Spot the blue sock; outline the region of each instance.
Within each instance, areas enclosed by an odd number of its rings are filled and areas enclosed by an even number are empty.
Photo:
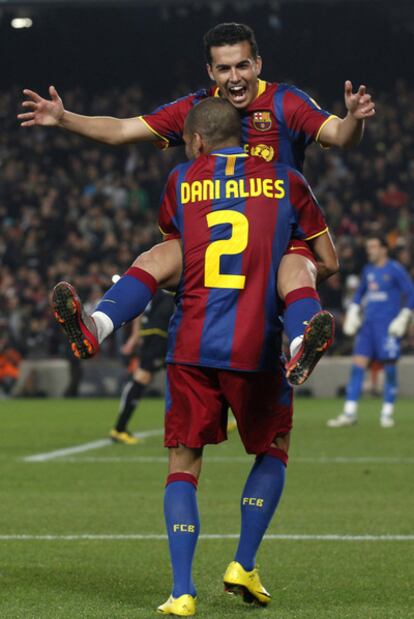
[[[285,300],[285,308],[283,317],[284,325],[284,330],[288,338],[290,343],[297,337],[303,334],[306,327],[306,323],[312,318],[312,316],[321,310],[321,306],[318,293],[312,287],[304,287],[295,290],[287,294]]]
[[[347,385],[346,390],[346,400],[357,401],[360,399],[365,372],[365,369],[362,368],[353,364],[352,366],[350,378]]]
[[[97,306],[94,311],[99,311],[109,316],[114,326],[115,330],[136,317],[143,313],[143,312],[155,293],[157,288],[157,283],[153,276],[141,269],[136,267],[131,267],[126,272],[105,294]]]
[[[189,473],[176,473],[168,476],[164,499],[164,512],[168,535],[170,554],[174,581],[172,594],[175,599],[185,594],[196,595],[196,590],[192,578],[192,564],[200,527],[196,494],[197,479]]]
[[[286,454],[279,449],[271,448],[268,453],[273,455],[265,455],[258,456],[246,482],[241,499],[241,532],[238,546],[234,560],[240,563],[246,571],[251,571],[255,566],[255,557],[263,536],[269,525],[277,506],[283,490],[285,479],[285,470],[287,459]],[[283,462],[277,455],[279,455],[286,458]]]
[[[390,363],[384,365],[385,382],[384,383],[384,403],[394,404],[396,397],[398,389],[397,370],[396,364],[388,364]]]

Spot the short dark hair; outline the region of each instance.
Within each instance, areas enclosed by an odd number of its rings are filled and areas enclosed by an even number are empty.
[[[385,236],[384,235],[380,233],[376,234],[377,233],[372,233],[367,236],[366,241],[373,240],[378,240],[381,246],[387,248],[385,249],[389,249],[389,245],[387,240]]]
[[[204,46],[205,56],[208,64],[212,64],[211,48],[227,45],[233,45],[240,42],[247,41],[250,43],[253,58],[256,59],[259,53],[258,46],[255,37],[254,31],[247,25],[232,22],[219,24],[208,31],[204,36]]]
[[[199,133],[206,141],[209,145],[214,146],[227,142],[232,139],[237,140],[240,144],[241,138],[241,119],[238,112],[226,99],[211,97],[203,100],[191,109],[185,120],[185,131],[192,133]]]

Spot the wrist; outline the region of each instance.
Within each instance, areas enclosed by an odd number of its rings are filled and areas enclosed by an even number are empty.
[[[355,124],[355,126],[361,125],[363,123],[363,119],[357,118],[355,115],[355,114],[357,110],[353,111],[352,111],[348,109],[347,112],[347,114],[344,120],[347,120],[347,122],[351,122],[351,123]]]
[[[69,112],[64,109],[62,113],[58,119],[57,120],[57,126],[61,127],[62,128],[67,128],[69,124],[70,116],[70,112]]]

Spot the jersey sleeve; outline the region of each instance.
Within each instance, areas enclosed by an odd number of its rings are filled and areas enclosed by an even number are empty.
[[[319,204],[309,185],[303,176],[296,171],[290,170],[288,174],[289,178],[289,198],[293,213],[292,238],[308,241],[327,232],[328,229],[326,221]]]
[[[336,116],[321,108],[316,101],[307,94],[294,86],[287,87],[283,97],[283,115],[290,136],[292,140],[296,140],[300,135],[306,146],[313,141],[318,141],[322,128]]]
[[[355,293],[353,298],[353,302],[359,305],[361,304],[361,302],[367,291],[368,287],[367,273],[366,268],[364,268],[361,274],[360,282],[358,287]]]
[[[412,280],[408,273],[401,264],[393,261],[393,269],[395,278],[398,286],[404,298],[403,302],[403,306],[408,308],[412,310],[414,309],[414,285]]]
[[[176,239],[181,237],[178,221],[177,212],[177,191],[176,187],[179,173],[179,166],[177,166],[170,174],[163,192],[158,218],[159,227],[164,237],[164,240]]]
[[[139,117],[159,140],[155,143],[160,149],[165,149],[171,146],[178,146],[183,144],[183,140],[182,136],[185,118],[193,106],[202,96],[201,90],[199,93],[191,94],[156,108],[153,112],[143,115]]]

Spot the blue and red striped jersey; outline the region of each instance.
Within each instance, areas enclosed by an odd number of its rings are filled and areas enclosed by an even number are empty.
[[[282,83],[270,83],[259,80],[258,96],[245,110],[241,111],[242,123],[242,142],[247,153],[261,157],[267,161],[278,161],[302,171],[306,147],[314,140],[318,140],[321,129],[334,116],[324,110],[308,95],[296,87]],[[201,100],[211,96],[219,96],[218,86],[208,89],[203,89],[170,103],[161,106],[152,113],[139,117],[146,123],[150,130],[160,138],[158,145],[163,148],[183,144],[182,133],[185,119],[191,108]]]
[[[279,313],[276,282],[278,266],[291,238],[308,240],[327,231],[326,223],[314,196],[302,175],[286,165],[270,163],[248,155],[239,147],[218,150],[173,168],[166,185],[159,214],[160,229],[168,236],[181,236],[183,248],[183,273],[176,297],[177,308],[170,322],[167,361],[188,364],[249,371],[274,370],[280,350],[281,326],[277,318]]]

